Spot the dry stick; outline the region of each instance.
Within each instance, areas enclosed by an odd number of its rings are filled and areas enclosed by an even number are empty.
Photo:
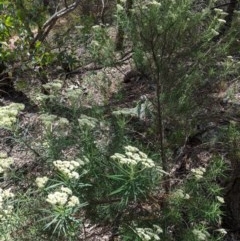
[[[54,14],[47,20],[39,30],[37,34],[34,38],[31,44],[30,45],[31,48],[34,48],[36,42],[38,41],[43,42],[46,38],[49,33],[59,18],[60,18],[71,12],[76,9],[76,8],[79,4],[82,1],[80,0],[76,0],[74,3],[68,6],[67,6]]]
[[[233,3],[232,2],[231,0],[230,2],[218,5],[211,8],[211,10],[213,10],[217,8],[224,7],[229,5]],[[233,1],[234,1],[235,0],[233,0]]]
[[[104,18],[105,12],[105,7],[106,9],[105,4],[105,0],[101,0],[102,4],[102,7],[100,15],[101,17],[100,16],[101,20],[101,23],[104,24],[105,22]]]
[[[74,70],[68,73],[68,76],[78,74],[82,74],[88,71],[95,71],[100,70],[106,67],[107,66],[101,65],[94,65],[94,63],[91,63],[84,66],[80,66]],[[123,74],[118,67],[118,66],[123,64],[128,60],[132,58],[132,56],[131,51],[130,51],[126,53],[123,58],[120,59],[113,63],[113,66],[117,69]],[[126,55],[129,54],[128,56]]]
[[[160,79],[164,74],[160,74],[160,65],[163,66],[163,58],[161,58],[161,62],[159,65],[158,61],[154,47],[154,41],[152,41],[152,47],[151,47],[153,59],[156,70],[157,77],[155,81],[156,81],[157,86],[156,90],[157,100],[157,112],[158,118],[157,123],[158,139],[160,147],[160,152],[162,160],[162,167],[165,172],[168,172],[168,165],[166,157],[164,142],[165,140],[164,134],[163,113],[163,104],[161,100],[160,99],[163,92],[163,83],[161,83],[161,79]],[[170,183],[166,176],[163,181],[164,181],[164,187],[166,194],[169,193],[170,185]],[[161,50],[161,56],[164,56],[166,48],[167,36],[167,32],[165,32],[164,35],[164,41],[163,46]]]

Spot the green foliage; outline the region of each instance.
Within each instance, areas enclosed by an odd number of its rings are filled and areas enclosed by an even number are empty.
[[[214,158],[211,162],[207,169],[202,167],[196,169],[192,169],[191,172],[185,180],[185,182],[175,190],[172,193],[169,200],[170,203],[168,209],[164,213],[164,220],[166,223],[171,222],[166,226],[171,226],[170,223],[174,224],[177,229],[172,231],[175,232],[175,240],[189,240],[190,236],[194,240],[221,240],[222,235],[218,230],[221,226],[221,217],[222,213],[221,208],[224,204],[224,200],[221,196],[222,194],[222,190],[216,183],[216,179],[221,177],[225,168],[225,162],[220,158]],[[165,233],[165,237],[170,234]]]
[[[114,191],[109,194],[112,195],[120,195],[122,205],[127,206],[129,202],[134,201],[141,200],[141,198],[145,197],[149,194],[156,184],[154,176],[160,176],[162,171],[160,167],[157,167],[153,161],[144,153],[139,150],[138,148],[130,146],[125,146],[125,155],[116,153],[110,158],[114,161],[113,165],[115,174],[107,176],[116,183],[115,185]]]
[[[92,40],[90,44],[89,45],[89,50],[93,60],[97,62],[107,66],[111,66],[114,58],[114,44],[109,35],[106,28],[100,25],[96,25],[92,27],[93,32],[92,35]]]
[[[175,130],[169,137],[172,143],[176,145],[182,145],[188,136],[192,133],[198,114],[207,104],[207,100],[206,95],[196,97],[196,93],[204,89],[207,84],[213,85],[219,80],[219,76],[226,78],[230,75],[230,67],[233,71],[237,68],[229,65],[227,70],[224,66],[219,68],[218,62],[225,59],[229,52],[229,47],[234,38],[230,33],[226,36],[224,40],[216,44],[213,40],[214,36],[218,35],[221,27],[225,22],[224,18],[227,14],[223,11],[211,10],[214,6],[215,1],[209,1],[207,5],[200,10],[197,10],[197,3],[191,0],[185,1],[140,1],[134,1],[130,16],[125,12],[123,7],[119,4],[119,21],[121,21],[128,36],[133,42],[133,58],[137,68],[148,76],[149,80],[156,86],[156,100],[157,110],[156,123],[160,119],[162,130],[157,127],[157,132],[163,132],[164,126],[169,125],[174,125],[177,130],[177,137]],[[213,70],[211,76],[211,81],[209,78],[209,70]]]
[[[0,172],[3,183],[8,182],[13,186],[13,195],[10,189],[0,189],[0,218],[3,223],[0,228],[0,239],[5,240],[77,240],[82,233],[86,218],[90,223],[111,226],[113,235],[118,235],[120,240],[152,241],[157,240],[179,241],[200,240],[221,241],[226,231],[221,228],[222,208],[224,204],[223,191],[217,182],[217,178],[223,178],[226,169],[223,157],[213,156],[210,163],[199,164],[193,163],[197,167],[187,170],[183,179],[177,180],[167,167],[176,165],[170,161],[175,159],[175,150],[186,146],[188,138],[194,133],[199,114],[205,110],[210,94],[206,91],[204,95],[199,94],[208,85],[213,86],[220,81],[238,75],[239,63],[227,53],[232,53],[234,31],[230,30],[219,42],[214,41],[224,23],[225,12],[216,9],[212,11],[215,1],[210,1],[199,9],[195,1],[189,0],[185,1],[153,0],[149,1],[135,0],[131,9],[125,9],[125,1],[119,1],[116,7],[116,22],[125,32],[128,45],[133,49],[133,60],[136,68],[147,76],[155,91],[154,101],[139,101],[136,107],[113,111],[110,107],[94,106],[96,102],[94,94],[86,101],[84,89],[71,84],[75,79],[63,79],[59,76],[41,86],[42,90],[31,88],[31,98],[41,111],[38,117],[38,136],[28,140],[24,132],[18,125],[18,114],[24,109],[22,104],[13,104],[0,108],[0,127],[12,133],[17,143],[24,143],[36,156],[38,163],[44,169],[29,174],[29,180],[24,188],[15,184],[18,174],[11,176],[8,171],[14,168],[14,162],[3,152],[0,156]],[[79,33],[84,35],[78,41],[88,50],[83,60],[79,60],[71,43],[62,39],[56,44],[58,52],[42,41],[33,42],[33,28],[42,26],[46,19],[47,13],[38,0],[31,4],[27,1],[0,1],[0,25],[1,59],[8,63],[21,61],[22,69],[39,67],[48,81],[44,68],[57,61],[67,65],[65,71],[69,72],[79,62],[84,64],[88,62],[103,66],[112,66],[115,61],[114,42],[110,36],[111,29],[106,25],[93,25],[91,18],[79,21],[85,25]],[[141,144],[141,139],[133,138],[128,133],[128,123],[146,120],[148,116],[155,125],[151,128],[151,139]],[[228,127],[226,142],[231,151],[231,159],[239,160],[239,129],[235,122]],[[110,89],[111,79],[102,74],[92,74],[86,81],[91,82],[100,77],[106,87]],[[13,35],[19,36],[11,50],[9,44]],[[234,27],[238,20],[236,16],[233,22]],[[105,91],[105,103],[109,93]],[[91,108],[84,104],[91,102]],[[165,133],[168,126],[170,131]],[[26,233],[22,234],[27,226]]]
[[[230,155],[234,158],[232,159],[238,160],[240,155],[239,150],[239,144],[240,138],[239,140],[240,129],[238,124],[234,121],[233,121],[231,122],[230,123],[227,132],[228,141],[230,150]]]

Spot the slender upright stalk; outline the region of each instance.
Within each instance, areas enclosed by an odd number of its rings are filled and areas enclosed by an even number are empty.
[[[118,26],[116,40],[115,47],[116,51],[121,51],[123,48],[124,36],[125,34],[124,29],[121,23]],[[126,0],[125,6],[125,10],[128,20],[130,20],[131,15],[131,11],[133,4],[133,0]],[[118,0],[118,4],[120,4],[120,1]]]
[[[157,128],[157,136],[160,149],[160,154],[162,162],[162,167],[165,172],[168,172],[168,167],[165,150],[164,141],[165,137],[164,136],[164,124],[163,119],[164,121],[163,112],[163,105],[161,100],[161,96],[163,92],[163,87],[161,79],[161,76],[163,76],[163,74],[161,74],[160,62],[157,56],[156,57],[156,52],[154,48],[154,45],[152,45],[152,53],[155,70],[155,74],[154,72],[155,77],[154,82],[155,80],[156,88],[157,108],[157,122],[156,120]],[[169,191],[169,184],[168,180],[164,180],[164,188],[166,193],[170,192]]]

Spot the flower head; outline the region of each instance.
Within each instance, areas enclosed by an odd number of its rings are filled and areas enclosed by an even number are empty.
[[[222,19],[218,19],[218,22],[222,23],[226,23],[226,20]]]
[[[48,177],[44,176],[45,177],[37,177],[35,182],[36,182],[37,187],[41,189],[42,188],[44,187],[48,180]]]
[[[223,228],[215,230],[217,231],[223,235],[226,235],[227,233],[228,232],[224,229]]]
[[[48,194],[46,201],[52,205],[55,206],[70,207],[74,207],[80,204],[79,200],[77,196],[72,195],[72,190],[66,187],[62,186],[60,186],[62,187],[58,190],[54,192]]]
[[[0,173],[3,173],[9,169],[11,164],[13,164],[13,159],[11,157],[7,157],[7,153],[1,152],[0,155]]]
[[[223,204],[224,202],[225,204],[224,198],[219,196],[216,197],[216,198],[219,202]]]
[[[68,194],[64,192],[62,192],[56,191],[56,192],[48,194],[46,201],[51,204],[54,205],[60,205],[62,206],[66,204],[68,199]]]
[[[24,109],[24,105],[23,104],[13,103],[7,106],[0,107],[0,127],[8,129],[12,129],[12,128],[15,123],[17,119],[17,116],[20,111]]]
[[[125,151],[125,156],[124,154],[116,153],[112,156],[111,157],[112,159],[117,161],[121,164],[131,165],[135,166],[136,165],[141,165],[145,168],[151,168],[155,167],[155,164],[152,159],[148,158],[148,157],[145,153],[141,152],[138,148],[131,146],[126,146],[124,147]]]
[[[193,168],[191,171],[197,180],[201,179],[202,177],[203,179],[203,176],[206,171],[207,170],[203,167],[198,167],[200,168]]]
[[[9,189],[1,189],[1,194],[0,194],[3,199],[7,199],[15,197],[13,196],[15,195],[11,192],[11,188],[7,188]]]
[[[56,167],[58,171],[62,173],[70,179],[77,179],[79,178],[79,174],[75,171],[80,165],[79,162],[73,160],[71,161],[64,161],[58,160],[53,162],[54,166]]]
[[[211,33],[215,36],[219,35],[219,31],[218,33],[215,29],[211,29]]]
[[[209,238],[209,233],[206,231],[195,229],[192,231],[195,236],[196,236],[198,240],[202,240],[203,241],[207,240],[208,236]]]
[[[70,197],[68,202],[67,205],[69,207],[74,207],[78,205],[80,204],[78,203],[80,203],[78,198],[77,197],[73,195],[73,196]]]

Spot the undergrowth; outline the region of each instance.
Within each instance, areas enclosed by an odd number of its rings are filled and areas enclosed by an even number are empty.
[[[31,122],[24,123],[24,104],[13,103],[0,108],[0,128],[7,132],[12,144],[19,145],[33,155],[32,160],[28,163],[26,173],[7,152],[0,152],[0,176],[1,180],[0,197],[0,241],[20,240],[90,240],[88,227],[107,228],[109,240],[140,241],[166,240],[173,241],[222,241],[227,233],[222,224],[224,202],[224,189],[219,180],[224,179],[227,168],[227,158],[236,160],[239,156],[238,124],[230,121],[221,129],[212,128],[211,115],[208,106],[214,104],[213,88],[222,81],[238,77],[239,65],[238,59],[230,56],[234,42],[235,30],[230,29],[220,42],[214,39],[220,34],[227,13],[215,7],[215,0],[199,8],[195,1],[132,1],[128,0],[119,2],[115,5],[112,25],[95,23],[90,16],[79,20],[74,16],[76,42],[81,44],[83,56],[80,61],[76,53],[76,45],[71,45],[71,35],[63,47],[64,41],[59,42],[59,51],[51,50],[51,43],[37,41],[33,47],[29,44],[34,37],[26,33],[26,38],[20,38],[14,51],[2,47],[2,57],[10,63],[15,58],[23,63],[23,68],[32,69],[41,82],[40,87],[36,88],[20,79],[16,84],[22,91],[32,89],[28,95],[31,101],[37,108],[37,120],[34,129]],[[111,100],[124,98],[128,93],[121,94],[118,88],[113,94],[110,90],[114,81],[103,71],[105,67],[120,69],[121,60],[130,47],[129,58],[139,77],[134,84],[139,87],[143,78],[151,88],[149,95],[137,96],[132,108],[116,108]],[[10,21],[3,16],[0,20],[5,23],[4,35],[0,40],[4,43],[9,40],[9,32],[12,27],[31,28],[20,13],[18,25],[10,20],[14,18],[10,7],[20,7],[7,1],[6,7]],[[54,64],[60,62],[65,73],[51,79],[48,75],[48,66],[54,68]],[[205,162],[194,151],[193,138],[201,143],[195,146],[209,151],[209,155]],[[110,33],[111,27],[115,28],[117,35],[122,37],[122,53],[116,51],[115,42]],[[209,150],[216,144],[226,145],[233,152],[228,156],[221,152]],[[71,79],[72,69],[78,65],[84,66],[79,73],[80,79]],[[212,129],[211,140],[203,141],[202,135]],[[87,90],[82,84],[94,82],[95,90]],[[237,13],[231,23],[234,27],[239,20]],[[201,120],[210,125],[201,129]],[[46,12],[38,23],[39,30]],[[97,92],[101,92],[101,101],[98,100]]]

